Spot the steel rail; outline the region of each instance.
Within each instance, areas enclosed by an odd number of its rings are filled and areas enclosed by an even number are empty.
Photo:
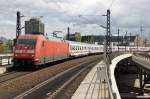
[[[72,72],[73,71],[79,68],[80,69],[87,65],[91,62],[93,61],[93,60],[89,62],[84,62],[77,65],[66,70],[65,71],[58,74],[45,81],[30,89],[15,97],[13,98],[16,99],[21,99],[27,96],[32,93],[38,89],[39,89],[47,84],[50,84],[57,83],[59,78],[60,81],[61,77],[62,79],[64,75],[65,76]],[[54,93],[54,97],[60,90],[63,90],[61,89],[67,85],[67,82],[66,84],[59,88],[57,92]],[[72,81],[71,79],[69,82],[68,80],[68,83]],[[74,76],[72,79],[75,78]]]
[[[57,95],[68,85],[75,79],[83,72],[92,65],[96,64],[98,62],[95,61],[94,63],[90,64],[82,69],[78,71],[80,72],[77,73],[64,83],[61,87],[48,97],[48,99],[52,99]]]
[[[1,75],[0,78],[0,84],[2,84],[6,82],[17,78],[25,75],[31,73],[29,72],[14,72],[16,71],[8,73],[4,75]]]

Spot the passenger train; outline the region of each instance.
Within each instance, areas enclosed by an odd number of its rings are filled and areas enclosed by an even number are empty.
[[[35,66],[37,66],[51,62],[52,62],[68,58],[73,57],[86,56],[84,55],[94,54],[103,53],[104,48],[103,45],[99,45],[83,43],[79,42],[67,41],[52,41],[48,40],[42,35],[22,35],[18,37],[14,47],[14,53],[13,60],[14,66],[16,66],[28,64]],[[141,51],[149,51],[150,49],[149,47],[139,47],[138,50]],[[129,51],[137,51],[137,48],[135,47],[126,47],[126,50]],[[112,51],[117,51],[118,49],[118,47],[114,47],[116,46],[112,47]],[[119,50],[121,51],[125,51],[125,47],[120,47]]]

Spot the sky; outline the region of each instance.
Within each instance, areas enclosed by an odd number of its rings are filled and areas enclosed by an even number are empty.
[[[22,23],[22,28],[24,25],[24,21],[29,19],[34,16],[42,16],[44,17],[40,19],[44,22],[45,26],[45,32],[49,35],[47,36],[51,36],[53,31],[62,31],[62,33],[58,35],[62,36],[66,34],[67,32],[67,28],[69,25],[71,33],[78,32],[79,32],[83,35],[103,35],[107,34],[105,29],[100,27],[100,25],[106,26],[106,16],[101,16],[106,14],[107,9],[110,9],[111,13],[111,31],[112,35],[116,35],[118,27],[120,28],[120,34],[125,36],[125,32],[132,35],[137,35],[137,34],[141,35],[140,28],[141,25],[143,27],[143,31],[142,33],[143,37],[150,37],[150,18],[149,20],[150,14],[150,0],[0,0],[0,36],[2,36],[8,38],[15,38],[16,32],[16,11],[20,11],[22,15],[27,16],[21,19]],[[24,30],[22,30],[22,34],[24,34]]]

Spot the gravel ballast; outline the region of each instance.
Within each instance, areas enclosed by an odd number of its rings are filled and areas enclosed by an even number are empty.
[[[98,57],[101,57],[98,55],[94,55],[96,56],[89,56],[68,61],[52,66],[42,69],[38,71],[36,71],[32,73],[28,74],[24,76],[22,76],[18,78],[16,78],[3,84],[0,84],[0,99],[11,99],[17,95],[31,88],[40,83],[57,74],[71,67],[81,63],[85,61],[92,60]]]

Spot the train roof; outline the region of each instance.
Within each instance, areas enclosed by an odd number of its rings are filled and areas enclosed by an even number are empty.
[[[17,38],[20,39],[36,39],[40,38],[44,40],[55,42],[66,42],[62,39],[61,39],[54,37],[50,37],[48,38],[43,35],[38,35],[40,34],[36,35],[32,35],[28,34],[29,35],[21,35]]]
[[[33,39],[42,38],[46,38],[42,35],[21,35],[17,38],[22,39],[20,38],[29,39]]]

